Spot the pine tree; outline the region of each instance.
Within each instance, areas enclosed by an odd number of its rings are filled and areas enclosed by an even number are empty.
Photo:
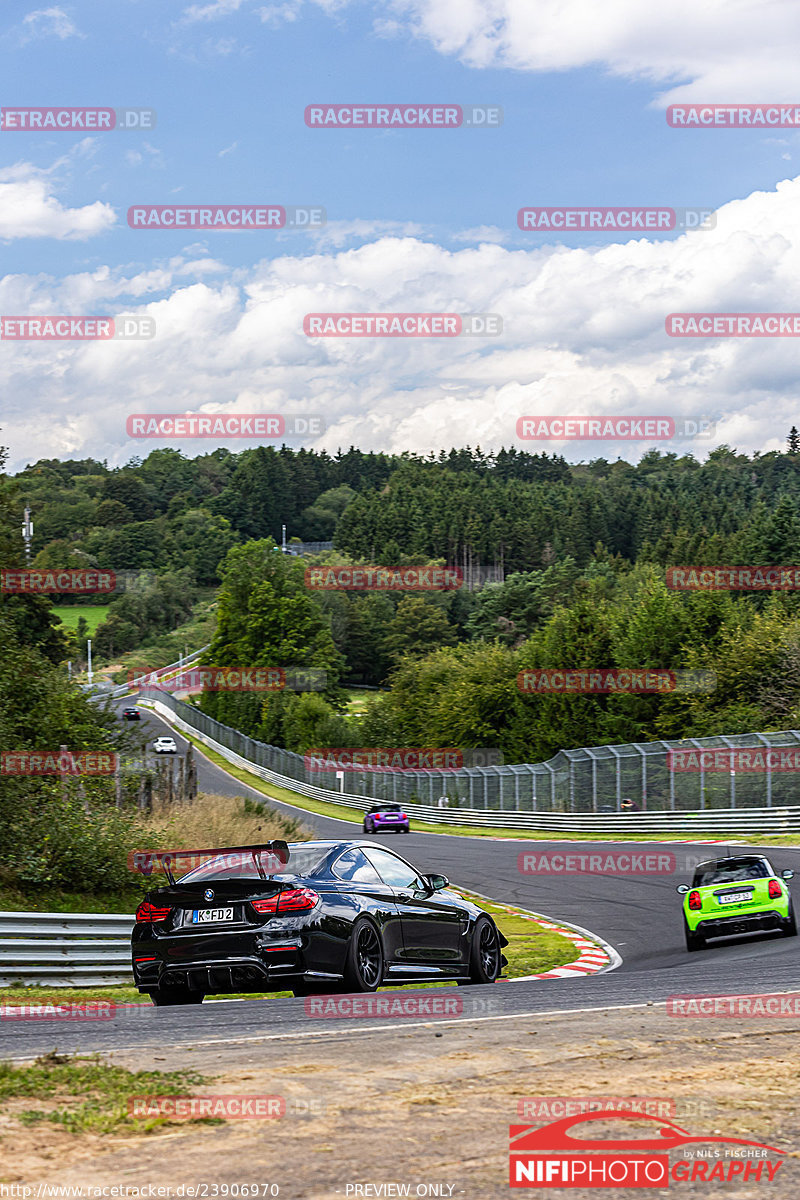
[[[800,453],[800,434],[795,426],[793,424],[787,439],[789,453],[794,455]]]

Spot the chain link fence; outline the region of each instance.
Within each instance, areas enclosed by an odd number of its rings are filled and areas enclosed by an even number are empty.
[[[369,770],[340,772],[310,769],[302,755],[267,745],[216,721],[192,705],[156,688],[143,688],[140,697],[158,701],[194,729],[263,768],[303,784],[367,798],[442,807],[532,813],[591,813],[620,812],[623,799],[633,800],[641,811],[694,812],[712,810],[771,808],[797,805],[800,762],[800,730],[636,743],[562,751],[544,763],[461,768],[456,770]],[[677,770],[674,757],[677,751],[689,756]]]

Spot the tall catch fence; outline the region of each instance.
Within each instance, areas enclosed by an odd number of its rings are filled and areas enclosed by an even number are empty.
[[[451,770],[346,770],[338,780],[335,771],[315,769],[307,765],[302,755],[267,745],[218,722],[194,707],[157,688],[142,688],[140,697],[157,703],[189,727],[259,767],[303,785],[350,796],[451,809],[519,813],[586,814],[620,812],[622,799],[632,799],[642,812],[694,812],[783,808],[800,804],[800,730],[624,744],[562,751],[544,763],[470,767]],[[674,751],[690,754],[688,769],[675,769]],[[749,756],[728,751],[753,751]]]

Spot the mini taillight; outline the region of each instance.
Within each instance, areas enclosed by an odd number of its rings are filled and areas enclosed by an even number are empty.
[[[141,922],[150,923],[165,920],[172,911],[172,907],[157,907],[148,901],[144,901],[139,906],[136,912],[135,918],[136,922]]]
[[[400,818],[401,819],[406,820],[408,819],[407,815],[404,812],[399,814]]]
[[[319,895],[311,889],[303,887],[280,892],[275,896],[251,901],[252,906],[257,913],[279,913],[298,912],[312,909],[319,902]]]
[[[692,910],[698,910],[702,908],[702,899],[699,891],[694,890],[689,893],[688,902],[688,907]]]
[[[768,893],[770,898],[777,899],[781,898],[782,894],[782,888],[779,882],[774,879],[770,879],[768,886]]]

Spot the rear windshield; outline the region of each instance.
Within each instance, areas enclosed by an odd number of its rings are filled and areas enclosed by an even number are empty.
[[[393,812],[399,812],[401,807],[397,804],[391,803],[388,803],[372,807],[369,811],[370,813]]]
[[[237,854],[233,863],[225,856],[215,857],[181,877],[181,882],[201,881],[208,879],[257,879],[262,878],[250,857]],[[330,846],[289,846],[289,859],[287,864],[281,866],[279,871],[272,874],[289,875],[305,875],[315,871],[330,850]],[[180,869],[180,859],[174,869],[176,875]]]
[[[770,873],[765,863],[759,860],[747,860],[734,863],[730,863],[723,867],[717,866],[711,866],[697,869],[694,876],[693,885],[698,887],[719,884],[742,882],[759,879],[768,878]]]

